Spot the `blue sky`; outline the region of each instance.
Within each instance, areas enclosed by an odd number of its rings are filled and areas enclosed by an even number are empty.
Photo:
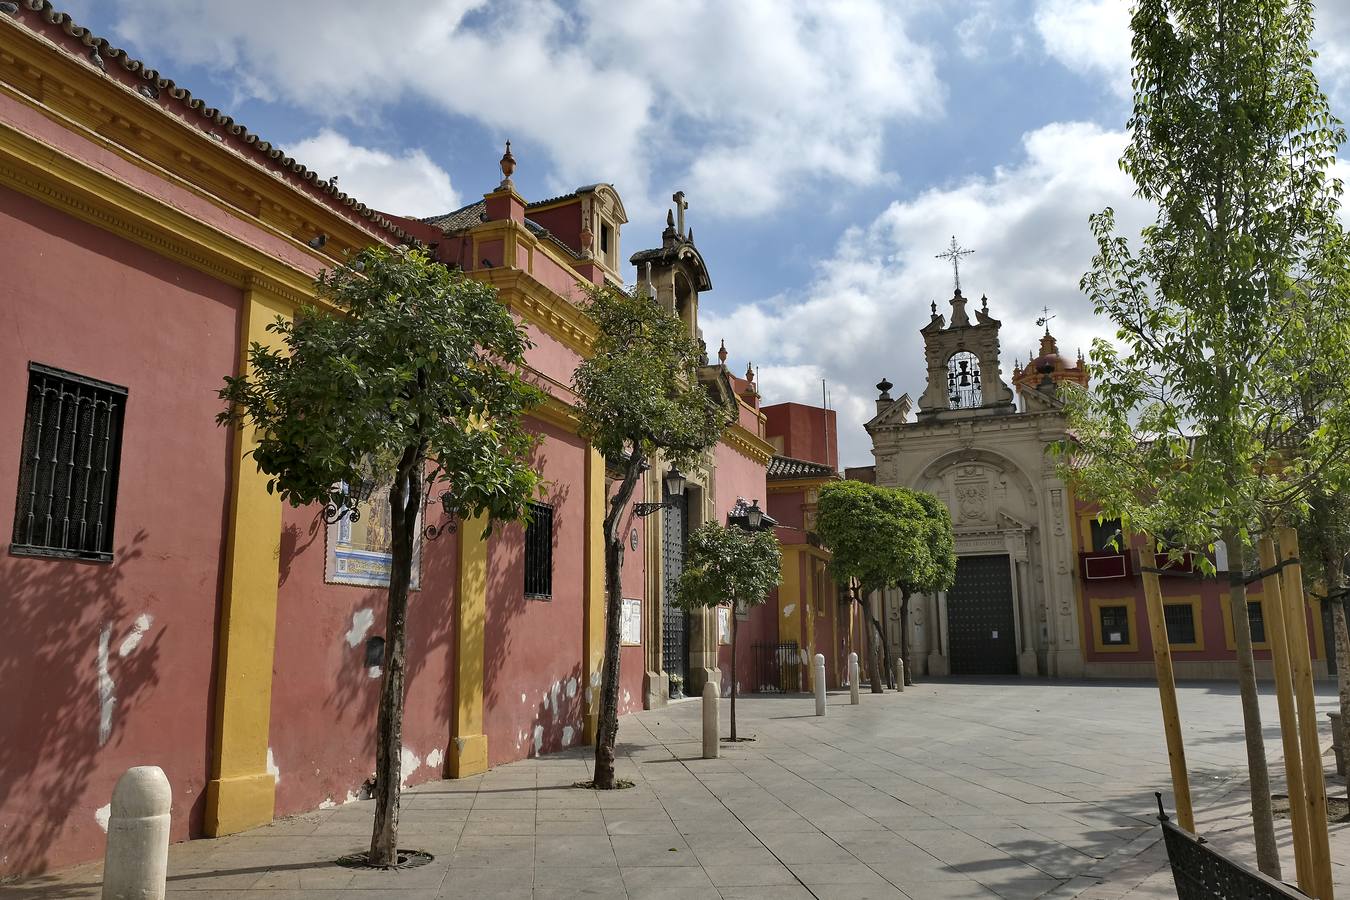
[[[1066,356],[1105,333],[1076,287],[1093,254],[1086,217],[1110,204],[1127,231],[1150,218],[1117,168],[1129,108],[1127,0],[736,0],[575,0],[286,0],[70,0],[64,8],[86,25],[226,112],[371,205],[400,214],[429,215],[471,201],[496,184],[503,139],[512,139],[519,191],[538,199],[598,180],[616,184],[630,215],[622,237],[625,256],[657,242],[672,191],[686,191],[691,223],[715,284],[702,301],[701,323],[711,349],[725,338],[736,369],[755,362],[766,401],[818,402],[823,377],[839,414],[842,462],[871,462],[863,427],[882,375],[916,398],[923,388],[921,327],[934,300],[942,312],[951,293],[950,269],[934,257],[954,235],[976,251],[961,268],[965,294],[989,296],[990,312],[1003,321],[1004,377],[1036,344],[1038,310],[1046,305]],[[1318,26],[1319,72],[1338,112],[1350,112],[1350,0],[1321,0]]]

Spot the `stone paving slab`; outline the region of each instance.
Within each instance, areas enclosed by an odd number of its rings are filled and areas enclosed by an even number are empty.
[[[179,900],[443,900],[451,898],[774,898],[911,898],[1071,898],[1105,900],[1176,896],[1156,823],[1153,791],[1169,784],[1155,692],[1150,684],[942,681],[879,696],[864,694],[860,707],[832,694],[829,715],[816,719],[810,697],[746,697],[738,705],[740,731],[757,740],[723,745],[723,758],[702,761],[698,704],[680,704],[623,718],[619,735],[620,774],[637,782],[632,790],[600,794],[571,787],[591,774],[585,749],[504,766],[476,778],[423,784],[405,794],[401,843],[436,854],[428,867],[391,874],[337,868],[332,859],[363,848],[371,827],[372,803],[364,802],[298,816],[240,835],[171,847],[169,893]],[[1206,684],[1179,688],[1199,830],[1218,847],[1250,860],[1251,837],[1241,773],[1245,758],[1235,687]],[[0,886],[0,900],[99,897],[99,868],[89,866]],[[1338,895],[1350,900],[1350,825],[1331,829]],[[1281,778],[1273,697],[1262,697],[1273,776]],[[1288,877],[1293,870],[1288,831],[1279,834]]]

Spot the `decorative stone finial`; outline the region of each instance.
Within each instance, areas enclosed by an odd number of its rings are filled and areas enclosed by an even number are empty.
[[[583,209],[583,218],[581,230],[579,236],[581,249],[584,256],[589,257],[592,255],[592,249],[594,234],[590,226],[592,215],[591,205],[588,200]]]
[[[745,377],[747,381],[753,383],[755,379],[753,367],[753,363],[748,363]]]
[[[981,311],[986,314],[988,313],[988,302],[987,295],[982,294],[981,301]]]
[[[725,340],[723,338],[718,353],[718,359],[721,364],[725,364],[728,357],[728,352],[725,344]]]
[[[936,301],[932,301],[930,305],[931,314],[933,318],[937,318],[937,308]]]
[[[675,223],[673,210],[668,209],[667,220],[667,227],[672,229],[675,227]]]
[[[505,151],[499,162],[500,168],[504,176],[502,184],[503,188],[512,186],[511,178],[516,166],[516,161],[511,151],[511,143],[508,139],[505,144]]]
[[[883,379],[876,384],[876,387],[880,393],[879,400],[883,400],[890,401],[892,398],[889,392],[894,385],[884,376]]]

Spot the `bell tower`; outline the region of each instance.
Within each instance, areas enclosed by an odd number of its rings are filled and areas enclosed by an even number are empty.
[[[633,253],[630,261],[637,269],[638,285],[684,322],[692,336],[699,337],[698,314],[699,295],[713,288],[706,265],[694,243],[693,229],[686,226],[687,203],[683,190],[672,194],[673,208],[668,211],[666,227],[662,234],[662,246]]]
[[[951,299],[950,322],[938,313],[936,303],[932,304],[930,321],[921,331],[924,338],[927,370],[927,387],[919,399],[918,419],[922,421],[1010,414],[1015,412],[1014,394],[1002,378],[1000,363],[1000,321],[989,315],[987,297],[981,297],[981,307],[975,311],[973,323],[967,309],[967,302],[958,285]]]

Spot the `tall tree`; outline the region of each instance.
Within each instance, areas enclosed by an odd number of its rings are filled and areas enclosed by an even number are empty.
[[[907,685],[913,684],[910,639],[911,598],[916,594],[931,595],[950,589],[955,581],[956,559],[950,510],[931,493],[895,487],[896,498],[894,502],[895,513],[906,529],[913,532],[914,538],[909,543],[912,549],[901,559],[902,566],[894,585],[900,592],[901,642],[900,657],[903,661],[903,677]]]
[[[582,307],[598,328],[594,351],[578,366],[573,378],[581,433],[604,458],[608,467],[621,473],[603,521],[605,568],[605,640],[599,721],[597,726],[594,784],[597,789],[615,789],[614,748],[618,725],[622,586],[619,572],[624,552],[623,530],[632,497],[643,470],[659,458],[688,469],[716,443],[729,419],[729,412],[712,401],[695,376],[703,351],[684,323],[643,292],[627,293],[605,287],[593,289]]]
[[[444,510],[464,523],[483,515],[491,523],[521,519],[539,481],[527,460],[535,439],[522,426],[522,416],[542,396],[520,376],[529,342],[492,288],[439,264],[420,251],[371,248],[318,279],[318,294],[337,311],[303,307],[293,321],[280,318],[268,328],[283,345],[275,348],[254,343],[248,348],[249,372],[227,379],[220,395],[230,406],[218,416],[219,423],[255,428],[260,439],[252,454],[259,470],[271,476],[267,488],[294,506],[321,503],[343,510],[355,509],[363,497],[362,486],[389,482],[392,535],[385,649],[376,741],[376,812],[368,862],[383,867],[397,863],[401,737],[406,669],[406,617],[419,513],[430,490],[437,490]]]
[[[882,679],[894,671],[888,639],[871,605],[870,595],[896,584],[903,570],[906,556],[921,552],[914,529],[905,527],[897,513],[898,501],[890,489],[855,481],[840,481],[823,485],[818,496],[816,532],[831,552],[831,567],[835,580],[843,586],[856,580],[858,588],[854,596],[869,623],[868,638],[872,670],[871,689],[873,693],[883,693]]]
[[[1344,136],[1311,70],[1313,4],[1307,0],[1138,0],[1132,16],[1134,107],[1122,167],[1134,178],[1139,196],[1157,206],[1157,220],[1143,231],[1137,250],[1116,233],[1110,208],[1091,219],[1099,250],[1081,286],[1099,312],[1115,322],[1117,344],[1098,340],[1093,352],[1096,381],[1091,393],[1071,392],[1068,407],[1076,448],[1068,470],[1084,495],[1132,530],[1167,536],[1170,544],[1203,550],[1222,538],[1229,550],[1232,606],[1259,867],[1271,876],[1279,874],[1243,575],[1251,560],[1251,534],[1265,523],[1292,512],[1302,498],[1299,466],[1272,465],[1289,417],[1282,393],[1281,347],[1302,325],[1301,307],[1313,296],[1295,288],[1300,277],[1317,266],[1336,227],[1337,194],[1325,175]]]
[[[690,533],[684,567],[677,584],[677,604],[686,610],[715,609],[727,603],[731,603],[730,620],[731,660],[730,739],[737,741],[736,714],[737,682],[736,614],[740,610],[764,604],[768,593],[779,586],[781,557],[777,538],[768,530],[749,530],[708,521]]]

